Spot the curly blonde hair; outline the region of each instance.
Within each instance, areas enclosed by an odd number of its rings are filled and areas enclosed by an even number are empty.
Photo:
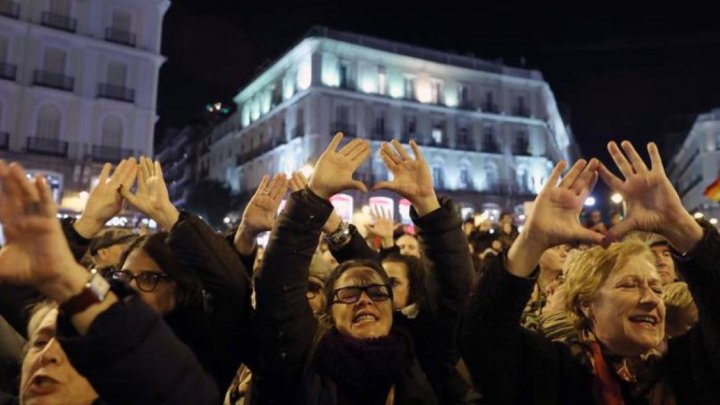
[[[568,265],[565,277],[566,289],[565,306],[569,316],[578,329],[589,329],[590,325],[581,309],[582,304],[591,301],[596,295],[603,284],[611,274],[624,266],[631,258],[639,256],[644,257],[655,264],[654,254],[647,244],[635,238],[629,238],[619,242],[611,244],[608,248],[594,247],[576,255]]]

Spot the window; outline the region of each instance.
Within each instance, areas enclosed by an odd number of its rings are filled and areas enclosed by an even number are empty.
[[[65,16],[69,16],[71,13],[71,0],[50,0],[49,7],[50,12],[53,13]]]
[[[497,113],[500,111],[499,110],[493,99],[493,92],[489,91],[485,93],[485,99],[482,108],[485,112],[493,113]]]
[[[459,105],[462,107],[466,107],[470,105],[471,104],[470,97],[470,89],[468,85],[463,84],[459,84],[458,87],[458,93]]]
[[[498,180],[498,171],[497,167],[493,164],[487,164],[484,169],[486,182],[486,190],[491,191],[497,191],[499,187]]]
[[[461,148],[466,148],[470,146],[470,140],[468,124],[465,122],[458,122],[457,127],[458,143]]]
[[[122,144],[123,126],[122,122],[119,117],[114,116],[110,116],[104,119],[102,127],[102,145],[107,147],[120,148]]]
[[[381,67],[381,68],[378,69],[378,94],[381,95],[386,95],[387,93],[387,77],[385,69]]]
[[[124,32],[131,32],[132,28],[132,17],[130,13],[126,11],[118,10],[114,10],[112,14],[111,27],[116,30]]]
[[[127,71],[127,66],[122,63],[112,61],[108,63],[107,72],[107,83],[115,86],[122,87],[126,87]]]
[[[0,63],[3,63],[7,61],[8,51],[8,40],[5,36],[0,36]]]
[[[416,98],[415,95],[415,79],[414,77],[406,76],[404,79],[404,90],[405,98],[408,99],[414,100]]]
[[[40,109],[38,115],[36,133],[36,137],[47,139],[59,139],[60,137],[61,115],[59,109],[52,105],[46,105]]]
[[[444,189],[444,182],[442,164],[441,162],[436,162],[432,167],[433,184],[436,189]]]
[[[417,132],[417,124],[415,115],[405,115],[404,118],[402,140],[402,142],[408,142],[410,138],[414,137]]]
[[[443,84],[441,81],[435,80],[431,82],[431,103],[436,103],[434,104],[442,103],[443,101]]]
[[[433,126],[431,134],[433,143],[436,145],[444,145],[444,138],[445,122],[442,120],[436,120],[433,122]]]
[[[64,49],[49,47],[45,49],[43,65],[43,69],[48,72],[63,75],[65,74],[66,63],[67,61],[67,53]]]
[[[463,163],[460,167],[459,180],[459,187],[463,189],[472,188],[472,182],[469,165],[467,163]]]
[[[338,67],[339,77],[339,87],[342,88],[348,88],[350,84],[349,81],[349,65],[345,62],[340,62]]]
[[[376,111],[375,116],[375,122],[373,130],[373,134],[380,138],[385,139],[385,115],[384,111]]]

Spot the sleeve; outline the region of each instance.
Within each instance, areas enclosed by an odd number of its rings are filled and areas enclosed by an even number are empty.
[[[80,235],[74,228],[75,218],[66,218],[61,220],[61,225],[62,229],[75,260],[79,262],[88,250],[91,239],[87,239]]]
[[[339,264],[349,260],[374,260],[379,262],[381,258],[377,252],[370,248],[365,240],[354,225],[350,224],[351,239],[348,243],[336,249],[329,249]]]

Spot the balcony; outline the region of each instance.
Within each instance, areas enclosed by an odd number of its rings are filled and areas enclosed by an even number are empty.
[[[128,158],[134,156],[134,151],[131,149],[126,149],[114,147],[99,145],[92,145],[91,156],[93,160],[101,162],[109,162],[113,163],[118,162],[123,159]]]
[[[499,146],[496,142],[492,141],[494,142],[485,141],[482,146],[482,151],[486,153],[496,153],[494,154],[500,153],[500,148]]]
[[[517,106],[512,110],[512,115],[516,116],[529,118],[530,116],[530,111],[527,107]]]
[[[481,108],[482,112],[497,114],[499,114],[500,110],[498,105],[494,103],[489,103],[487,102],[482,104]]]
[[[477,151],[477,149],[473,142],[468,141],[466,142],[460,142],[456,144],[456,148],[457,150],[468,151]]]
[[[121,86],[114,85],[106,83],[99,83],[98,88],[97,97],[99,98],[114,99],[112,100],[123,101],[133,103],[135,94],[134,89],[129,88]]]
[[[519,141],[513,145],[512,154],[518,156],[528,156],[530,155],[529,150],[529,145],[527,141]]]
[[[106,41],[128,46],[135,47],[136,43],[136,35],[131,32],[116,28],[108,27],[105,31],[105,39]]]
[[[292,129],[292,139],[300,138],[304,136],[305,134],[305,132],[304,125],[299,125]]]
[[[9,133],[7,132],[0,132],[0,150],[7,150],[9,147]]]
[[[76,32],[77,26],[77,20],[69,16],[51,12],[43,11],[41,17],[41,24],[45,26],[69,32],[73,33]]]
[[[0,62],[0,78],[12,81],[15,81],[17,72],[17,67],[16,65]]]
[[[389,134],[383,129],[373,129],[370,136],[371,140],[380,141],[388,141],[392,140],[392,136]]]
[[[73,91],[74,87],[74,78],[63,74],[55,73],[43,70],[35,70],[33,73],[33,85],[37,85],[60,90],[69,91]]]
[[[18,19],[20,14],[20,5],[14,1],[6,0],[0,0],[0,15],[16,19]]]
[[[434,139],[431,138],[421,143],[423,144],[422,145],[429,147],[444,148],[448,148],[448,144],[446,140],[444,139],[440,142],[438,142]]]
[[[66,157],[68,150],[68,142],[56,139],[52,139],[36,137],[28,137],[27,140],[26,149],[28,152],[53,156]]]
[[[356,137],[355,126],[356,125],[345,122],[333,122],[331,125],[331,136],[341,131],[346,138],[352,137]]]

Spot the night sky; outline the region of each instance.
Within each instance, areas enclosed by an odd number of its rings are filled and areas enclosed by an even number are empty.
[[[626,4],[614,6],[598,2],[576,2],[575,6],[551,7],[504,2],[475,2],[475,11],[460,3],[440,2],[445,8],[420,6],[420,2],[389,6],[385,3],[338,1],[324,3],[294,2],[289,5],[271,1],[223,0],[186,1],[174,0],[164,21],[162,53],[169,58],[160,72],[158,136],[166,127],[181,125],[208,102],[219,100],[228,101],[255,75],[257,67],[276,58],[289,48],[314,24],[462,54],[471,53],[483,59],[501,59],[508,65],[539,69],[549,83],[558,101],[571,109],[570,123],[584,155],[609,159],[604,146],[609,139],[629,139],[640,142],[658,139],[668,117],[702,112],[720,106],[720,20],[710,7],[683,7],[665,8]]]

